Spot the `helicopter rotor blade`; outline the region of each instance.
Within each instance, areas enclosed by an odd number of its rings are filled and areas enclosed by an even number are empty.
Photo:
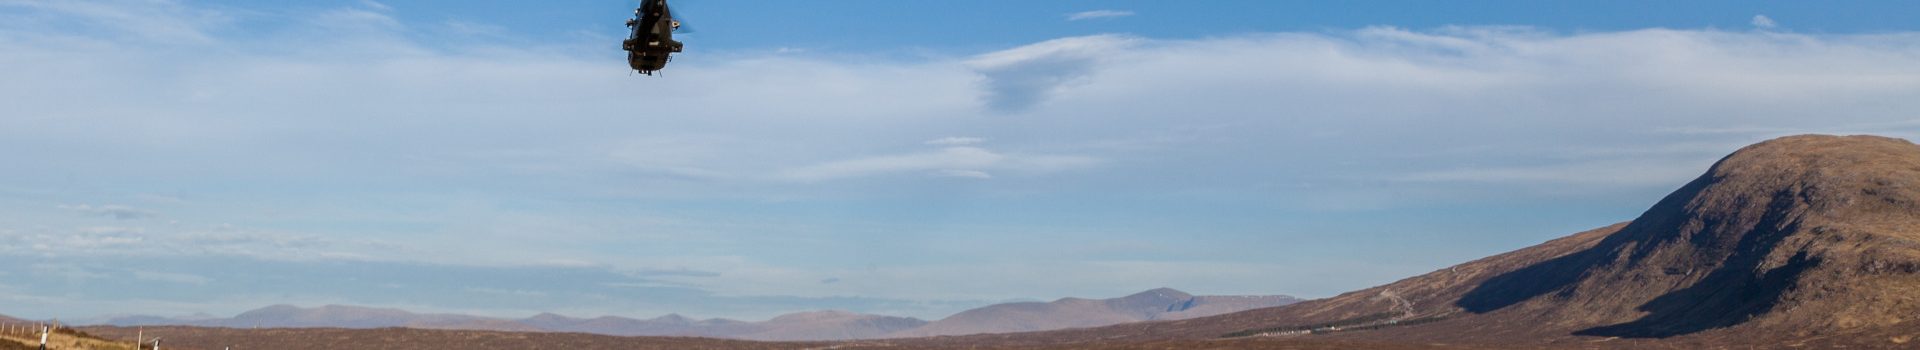
[[[686,21],[682,20],[682,16],[678,15],[671,5],[667,5],[662,8],[660,16],[662,20],[669,21],[671,30],[675,34],[685,34],[698,32],[694,28],[688,25]],[[633,26],[635,21],[642,15],[636,10],[635,18],[629,21],[629,27]],[[653,0],[639,0],[640,8],[645,8],[648,2]],[[636,28],[638,31],[651,30],[651,28],[644,29]]]
[[[664,15],[666,18],[676,24],[673,28],[676,34],[685,34],[696,33],[697,31],[694,27],[690,26],[690,22],[686,21],[680,13],[670,6],[666,8]]]

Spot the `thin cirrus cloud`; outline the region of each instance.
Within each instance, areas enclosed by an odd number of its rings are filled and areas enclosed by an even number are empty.
[[[49,28],[67,31],[105,33],[171,42],[205,44],[218,40],[209,31],[232,21],[232,17],[216,11],[201,9],[170,1],[157,1],[132,3],[107,1],[96,2],[48,1],[0,1],[0,9],[13,8],[54,15],[46,16],[8,17],[13,26]]]
[[[1095,158],[1066,155],[1030,155],[1004,154],[978,147],[952,146],[933,151],[896,155],[877,156],[827,162],[790,169],[778,173],[775,178],[798,181],[819,181],[901,173],[937,171],[942,176],[986,179],[993,177],[984,171],[966,169],[1001,169],[1019,172],[1038,172],[1068,170],[1096,165],[1101,161]]]
[[[972,170],[968,170],[944,169],[936,173],[942,176],[961,178],[986,179],[991,179],[992,175],[984,171]]]
[[[79,204],[77,205],[61,205],[57,208],[76,212],[92,216],[104,217],[122,220],[131,220],[148,218],[156,215],[157,213],[150,211],[123,205],[98,205]]]
[[[1418,172],[1395,178],[1404,181],[1450,183],[1457,182],[1480,183],[1531,183],[1605,187],[1620,186],[1655,186],[1684,181],[1699,175],[1705,168],[1699,168],[1701,164],[1712,161],[1711,157],[1701,157],[1690,159],[1667,159],[1648,157],[1629,160],[1613,160],[1539,166],[1509,166],[1464,168]]]
[[[1136,14],[1131,11],[1104,9],[1102,10],[1095,10],[1072,13],[1066,15],[1067,21],[1077,21],[1099,19],[1107,19],[1134,16]]]
[[[945,137],[924,142],[929,145],[950,146],[960,146],[971,145],[981,143],[986,141],[985,139],[976,137]]]

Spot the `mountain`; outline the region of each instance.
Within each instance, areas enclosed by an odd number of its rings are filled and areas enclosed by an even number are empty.
[[[590,319],[578,319],[549,313],[518,320],[517,323],[549,331],[574,332],[626,336],[689,336],[779,341],[802,340],[840,340],[872,338],[896,331],[924,325],[926,321],[910,318],[864,314],[841,311],[815,311],[782,315],[763,322],[751,322],[722,319],[697,320],[674,314],[644,320],[616,317],[602,317]]]
[[[999,304],[965,311],[914,329],[891,334],[892,337],[913,337],[991,333],[1006,333],[1091,327],[1155,320],[1170,320],[1200,317],[1258,308],[1284,305],[1300,301],[1295,298],[1284,296],[1207,296],[1197,297],[1174,289],[1160,288],[1119,298],[1098,300],[1074,298],[1065,298],[1050,302],[1028,302]]]
[[[8,324],[17,326],[23,324],[32,323],[33,321],[24,320],[6,315],[0,314],[0,323]]]
[[[228,320],[208,320],[217,325],[232,327],[248,327],[287,328],[312,327],[366,328],[398,327],[413,323],[420,315],[396,309],[370,308],[330,305],[309,309],[305,309],[290,305],[275,305],[242,313]]]
[[[542,313],[516,322],[544,330],[628,336],[691,336],[724,337],[753,331],[757,329],[755,323],[723,319],[696,320],[676,314],[672,314],[645,320],[607,316],[589,319],[572,318],[550,313]]]
[[[1283,295],[1263,295],[1259,296],[1196,296],[1171,308],[1166,312],[1159,313],[1153,316],[1151,320],[1179,320],[1211,316],[1256,309],[1280,306],[1300,302],[1301,299]]]
[[[102,324],[121,327],[167,325],[228,328],[335,328],[364,329],[397,327],[425,329],[587,333],[619,336],[686,336],[764,340],[838,340],[871,338],[924,325],[927,321],[911,318],[864,314],[841,311],[817,311],[783,315],[764,322],[751,322],[722,319],[697,320],[674,314],[644,320],[609,316],[587,319],[545,313],[518,320],[447,314],[420,314],[394,309],[330,305],[313,308],[304,308],[288,305],[276,305],[241,313],[233,318],[219,319],[187,320],[150,316],[129,316],[110,319]]]
[[[843,340],[917,336],[933,335],[1016,332],[1110,325],[1119,323],[1192,318],[1296,302],[1296,298],[1284,296],[1195,296],[1165,287],[1120,298],[1099,300],[1068,298],[1050,303],[1022,303],[1000,304],[966,311],[933,323],[914,318],[865,314],[842,311],[815,311],[782,315],[760,323],[725,319],[694,319],[674,314],[645,320],[620,317],[574,318],[547,312],[519,320],[448,314],[418,314],[396,309],[331,305],[312,308],[277,305],[245,312],[231,318],[203,318],[187,319],[150,316],[128,316],[111,318],[99,324],[122,327],[167,325],[232,328],[339,328],[360,329],[398,327],[425,329],[587,333],[620,336],[684,336],[779,341]]]
[[[874,315],[837,311],[816,311],[783,315],[760,324],[762,329],[731,338],[759,340],[844,340],[877,338],[893,333],[927,325],[928,321],[912,318]]]
[[[1372,288],[1293,305],[1173,322],[1154,322],[1020,335],[996,340],[983,337],[949,340],[1027,344],[1094,342],[1127,343],[1174,339],[1342,339],[1424,344],[1536,344],[1530,347],[1700,348],[1725,346],[1910,348],[1920,328],[1920,248],[1920,147],[1904,140],[1867,136],[1807,136],[1782,137],[1746,147],[1718,161],[1704,174],[1663,198],[1635,219]]]
[[[241,313],[231,318],[170,318],[150,316],[128,316],[109,319],[104,324],[123,326],[168,325],[183,325],[237,328],[301,328],[306,327],[361,328],[407,327],[414,328],[515,330],[525,331],[538,329],[503,322],[499,320],[474,316],[447,314],[418,314],[396,309],[330,305],[313,308],[302,308],[290,305],[275,305]]]

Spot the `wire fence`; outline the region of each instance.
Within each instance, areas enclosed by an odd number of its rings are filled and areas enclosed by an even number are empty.
[[[1446,319],[1446,316],[1432,316],[1412,318],[1395,318],[1405,315],[1401,313],[1388,312],[1373,314],[1352,318],[1329,322],[1299,325],[1291,325],[1243,330],[1222,335],[1221,338],[1233,338],[1272,335],[1311,335],[1363,330],[1374,330],[1393,327],[1408,326],[1437,322]]]

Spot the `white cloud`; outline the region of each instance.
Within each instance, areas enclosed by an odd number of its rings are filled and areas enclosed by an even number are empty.
[[[122,205],[106,205],[96,206],[85,204],[77,205],[61,205],[57,208],[81,213],[92,216],[107,217],[120,220],[131,220],[149,218],[157,214],[151,211]]]
[[[383,12],[389,12],[394,9],[390,6],[381,2],[372,0],[362,0],[361,3],[368,8]]]
[[[142,244],[146,239],[145,229],[137,227],[98,226],[79,228],[74,234],[65,236],[42,237],[34,243],[45,245],[37,248],[45,253],[60,254],[86,253],[106,249],[115,249]]]
[[[100,269],[69,263],[34,263],[27,267],[30,274],[42,276],[50,276],[55,278],[76,281],[104,279],[112,276]]]
[[[750,264],[731,269],[716,281],[702,282],[724,295],[777,295],[832,296],[852,293],[895,296],[915,300],[1001,300],[1021,298],[1039,298],[1046,300],[1063,297],[1103,298],[1121,296],[1154,288],[1171,286],[1192,293],[1210,295],[1264,295],[1290,293],[1303,297],[1330,296],[1346,290],[1331,288],[1303,287],[1296,281],[1327,278],[1335,274],[1366,277],[1371,282],[1384,283],[1405,273],[1408,266],[1343,260],[1343,270],[1319,269],[1288,264],[1193,261],[1153,261],[1096,260],[1092,261],[1050,261],[1044,264],[1008,263],[897,265],[857,269],[808,270],[758,264]],[[939,318],[946,314],[921,312],[913,316]],[[1267,281],[1235,285],[1224,281]],[[957,280],[968,281],[963,284],[951,283]],[[819,283],[831,279],[836,283]]]
[[[1111,59],[1119,52],[1138,43],[1139,39],[1112,35],[1100,35],[1057,39],[978,56],[968,62],[969,66],[985,78],[985,103],[993,110],[1008,113],[1025,111],[1035,107],[1064,88],[1077,83],[1087,83],[1086,79],[1096,73],[1100,63]]]
[[[467,292],[523,298],[544,298],[549,296],[549,293],[539,291],[515,289],[485,288],[467,288]]]
[[[986,141],[985,139],[976,137],[946,137],[927,141],[924,144],[942,146],[962,146],[978,144]]]
[[[1072,21],[1113,18],[1133,16],[1135,13],[1131,11],[1113,10],[1093,10],[1081,12],[1073,13],[1066,15],[1067,20]]]
[[[1763,15],[1756,15],[1751,19],[1751,24],[1757,28],[1766,29],[1773,29],[1778,25],[1774,20],[1767,16]]]
[[[204,8],[194,8],[169,0],[149,1],[0,1],[0,9],[14,8],[60,15],[56,17],[7,17],[15,23],[0,23],[0,30],[13,29],[34,31],[61,27],[55,18],[80,20],[87,27],[76,31],[87,32],[103,29],[112,31],[118,36],[142,39],[141,47],[153,44],[206,44],[218,41],[209,32],[212,28],[224,25],[231,20],[229,15]]]
[[[893,173],[919,173],[923,171],[939,171],[939,175],[950,177],[974,177],[978,179],[989,179],[990,175],[976,169],[1011,169],[1015,171],[1057,171],[1090,165],[1097,161],[1081,156],[1024,156],[1020,154],[1001,154],[973,146],[949,146],[935,152],[923,152],[919,154],[901,154],[897,156],[877,156],[836,162],[816,163],[779,172],[777,178],[789,181],[827,181]],[[963,169],[958,172],[951,169]]]
[[[139,280],[148,281],[182,284],[203,285],[207,284],[211,280],[206,277],[193,274],[134,270],[132,272],[134,277]]]
[[[376,260],[407,260],[417,258],[404,253],[413,250],[374,238],[339,238],[255,229],[172,224],[159,227],[107,226],[81,226],[69,228],[39,228],[20,230],[0,230],[0,255],[34,255],[46,257],[121,257],[136,256],[186,258],[207,257],[242,257],[281,261],[345,260],[355,261]]]
[[[372,10],[354,9],[337,9],[319,13],[312,18],[313,23],[325,26],[332,30],[361,35],[372,33],[386,33],[402,29],[406,26],[377,7]]]
[[[1576,188],[1607,188],[1670,185],[1687,181],[1701,174],[1714,158],[1708,157],[1689,159],[1663,159],[1644,157],[1535,166],[1472,167],[1420,172],[1397,177],[1396,180],[1420,182],[1461,182],[1507,184],[1542,184],[1566,186],[1585,186]]]
[[[937,172],[938,175],[948,177],[983,179],[991,179],[992,175],[983,171],[969,170],[945,169]]]

